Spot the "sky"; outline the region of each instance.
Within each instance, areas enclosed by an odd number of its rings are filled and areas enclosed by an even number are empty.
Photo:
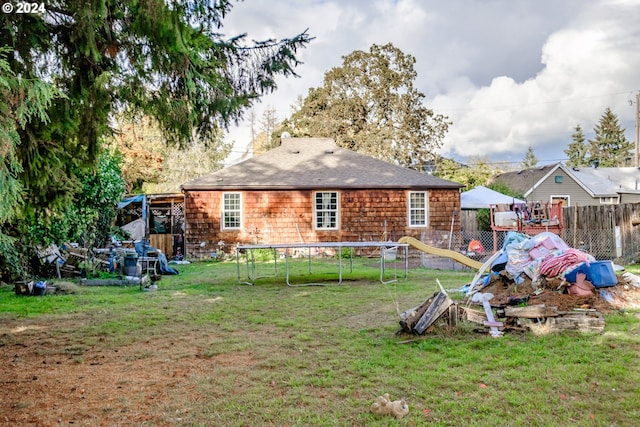
[[[259,118],[267,107],[275,110],[279,120],[289,117],[298,97],[307,95],[309,88],[322,86],[325,72],[342,64],[343,57],[357,50],[368,52],[371,46],[390,43],[416,59],[414,86],[425,95],[425,106],[453,121],[438,153],[471,164],[479,159],[492,163],[507,162],[516,168],[530,146],[541,165],[566,160],[565,151],[578,124],[589,140],[607,107],[618,117],[628,139],[635,143],[636,96],[640,91],[640,0],[271,0],[247,0],[236,4],[223,22],[222,33],[230,37],[246,32],[249,40],[279,39],[293,36],[307,30],[315,39],[297,54],[303,64],[295,69],[300,78],[278,78],[278,89],[255,105],[254,112]],[[226,139],[235,143],[230,163],[237,162],[246,151],[250,138],[250,128],[247,120],[229,129]]]

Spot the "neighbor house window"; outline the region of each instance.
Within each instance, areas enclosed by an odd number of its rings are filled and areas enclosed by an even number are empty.
[[[315,192],[315,224],[317,229],[338,229],[338,192]]]
[[[550,197],[550,201],[552,204],[560,202],[562,202],[562,206],[565,207],[571,206],[570,201],[570,196],[568,195],[551,195]]]
[[[409,192],[409,226],[426,226],[428,217],[427,192]]]
[[[618,200],[618,198],[616,197],[600,197],[600,204],[617,204]]]
[[[223,220],[222,225],[222,229],[237,229],[241,228],[241,212],[242,214],[241,205],[242,207],[241,198],[241,193],[223,193],[223,203],[222,216]]]

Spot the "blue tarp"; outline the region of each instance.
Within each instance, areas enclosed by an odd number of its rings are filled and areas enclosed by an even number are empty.
[[[147,208],[146,203],[147,205],[146,196],[144,195],[136,195],[124,199],[120,201],[117,205],[117,209],[122,209],[132,203],[142,203],[142,218],[145,219],[147,218]]]

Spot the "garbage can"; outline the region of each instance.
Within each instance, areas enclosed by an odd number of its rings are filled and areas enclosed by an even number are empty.
[[[124,257],[124,276],[138,276],[138,270],[137,266],[138,260],[138,256],[136,252],[127,252]]]
[[[33,285],[33,295],[38,296],[42,296],[46,294],[47,286],[46,282],[44,281],[39,281]]]

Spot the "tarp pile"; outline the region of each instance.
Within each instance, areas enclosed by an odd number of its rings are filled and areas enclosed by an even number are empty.
[[[417,334],[429,333],[436,321],[444,318],[450,326],[455,326],[460,318],[486,326],[491,336],[498,337],[507,329],[531,329],[544,327],[546,332],[572,330],[602,332],[605,326],[602,312],[625,308],[640,308],[640,277],[627,273],[617,276],[612,261],[597,261],[591,254],[569,247],[557,234],[546,232],[531,237],[517,232],[509,232],[501,249],[482,265],[472,282],[460,290],[467,299],[462,303],[453,301],[443,289],[416,307],[401,313],[400,323],[402,331]]]
[[[572,272],[596,262],[593,256],[580,250],[569,247],[558,235],[550,232],[544,232],[532,237],[516,232],[509,232],[506,236],[502,249],[490,260],[489,265],[479,271],[479,273],[469,285],[468,294],[471,295],[479,291],[488,284],[491,278],[491,274],[485,275],[487,267],[490,267],[490,273],[498,274],[504,271],[516,285],[520,285],[529,280],[534,291],[543,287],[542,279],[557,278],[561,280],[571,276]],[[615,281],[606,285],[616,285]]]

